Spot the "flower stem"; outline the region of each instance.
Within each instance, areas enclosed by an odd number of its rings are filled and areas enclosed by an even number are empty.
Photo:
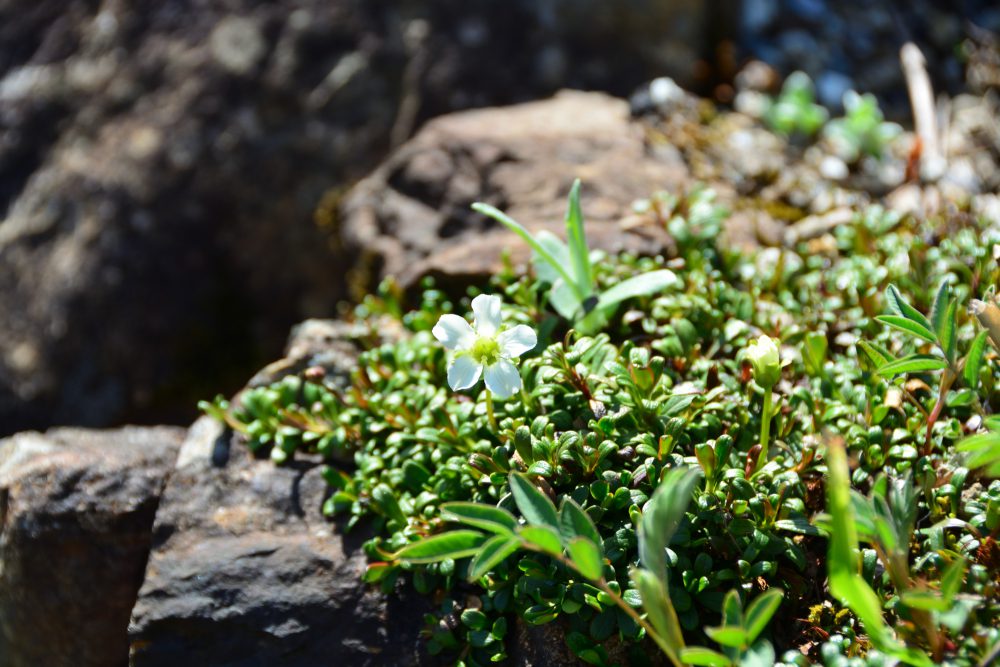
[[[489,389],[485,390],[487,414],[490,425],[494,432],[499,433],[499,429],[495,418],[492,393]]]
[[[772,416],[772,391],[770,387],[765,389],[763,406],[762,411],[762,417],[760,437],[760,443],[761,449],[756,468],[757,471],[766,464],[768,459],[769,439],[770,424]]]

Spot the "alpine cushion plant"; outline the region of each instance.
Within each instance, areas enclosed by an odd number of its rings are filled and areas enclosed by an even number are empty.
[[[559,246],[528,235],[566,274],[561,276],[541,252],[524,274],[510,268],[455,301],[429,284],[413,308],[403,307],[399,290],[388,282],[355,309],[356,342],[362,350],[352,373],[312,368],[202,407],[231,426],[256,454],[282,463],[302,454],[323,457],[330,492],[323,509],[346,530],[363,531],[370,563],[364,580],[390,595],[406,584],[435,600],[425,626],[428,650],[449,664],[486,665],[507,659],[515,625],[554,625],[568,648],[587,665],[643,664],[659,652],[672,664],[873,666],[912,663],[975,667],[1000,655],[1000,481],[993,479],[1000,468],[1000,367],[992,340],[999,271],[992,252],[1000,231],[970,216],[923,222],[870,206],[836,229],[822,253],[807,243],[783,251],[796,257],[771,280],[757,280],[755,259],[718,243],[725,213],[703,189],[641,208],[651,224],[662,225],[678,238],[678,258],[619,256],[591,262],[572,195],[566,242]],[[556,291],[586,294],[562,302]]]

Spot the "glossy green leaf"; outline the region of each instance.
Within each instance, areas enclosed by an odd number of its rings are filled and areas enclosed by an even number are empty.
[[[568,541],[576,537],[584,537],[594,543],[601,551],[602,539],[590,516],[569,496],[565,496],[560,506],[559,513],[559,519],[560,531],[564,540]]]
[[[944,325],[951,300],[951,292],[949,282],[943,279],[937,291],[931,308],[929,320],[931,329],[940,335],[941,330]]]
[[[930,329],[924,326],[919,323],[901,316],[877,316],[876,320],[898,330],[905,332],[932,343],[937,342],[937,337]]]
[[[683,636],[677,616],[666,587],[659,577],[646,569],[638,568],[632,571],[633,582],[640,593],[644,609],[652,626],[656,630],[656,634],[653,638],[664,652],[677,664],[677,653],[685,647]]]
[[[495,535],[482,545],[470,564],[468,576],[470,581],[477,580],[493,569],[522,546],[521,540],[515,536]]]
[[[467,530],[456,530],[426,538],[403,547],[393,555],[393,559],[414,563],[430,563],[448,559],[456,559],[475,555],[487,539],[487,535],[477,531]]]
[[[884,377],[889,377],[904,373],[925,372],[946,369],[948,365],[945,359],[928,355],[914,354],[886,364],[878,369],[878,374]]]
[[[593,281],[589,253],[584,230],[582,213],[579,200],[581,183],[578,178],[573,184],[569,193],[565,221],[567,233],[567,241],[573,266],[573,272],[577,281],[577,292],[584,298],[588,297],[592,291]]]
[[[971,345],[965,360],[965,365],[963,371],[963,376],[968,386],[975,391],[978,388],[980,371],[983,361],[988,332],[983,330],[976,336]]]
[[[639,531],[639,556],[643,567],[649,570],[665,582],[666,572],[666,549],[683,518],[700,475],[700,470],[677,468],[669,471],[660,483],[649,502],[644,506]]]
[[[905,301],[898,289],[895,285],[890,284],[886,292],[887,304],[891,312],[920,325],[926,330],[931,331],[933,327],[926,317]]]
[[[746,647],[749,643],[749,636],[747,632],[744,628],[736,626],[724,626],[722,627],[708,627],[704,628],[705,632],[709,637],[722,646],[740,649]]]
[[[463,502],[451,502],[441,505],[441,516],[443,520],[461,523],[494,533],[512,535],[517,526],[517,518],[509,512],[501,508],[479,503]]]
[[[662,269],[641,274],[625,280],[606,290],[599,295],[596,307],[597,310],[605,311],[613,308],[625,300],[653,295],[668,289],[676,289],[682,286],[680,279],[671,271],[667,269]]]
[[[764,630],[779,607],[783,598],[784,592],[779,589],[771,588],[756,597],[747,607],[744,614],[744,626],[747,631],[749,643],[753,643],[760,634]]]
[[[521,473],[514,472],[510,474],[508,479],[512,494],[518,509],[530,525],[546,525],[558,530],[560,525],[555,506],[545,493],[538,489],[527,476]]]
[[[578,537],[569,541],[567,549],[571,560],[583,576],[596,581],[603,578],[603,562],[601,554],[598,548],[592,541],[585,537]]]
[[[547,553],[554,555],[562,555],[562,545],[559,533],[554,529],[549,526],[541,525],[531,525],[521,527],[519,534],[524,541]]]
[[[685,663],[689,665],[712,667],[730,667],[733,663],[729,658],[722,654],[704,647],[690,647],[683,649],[680,653],[680,659]]]

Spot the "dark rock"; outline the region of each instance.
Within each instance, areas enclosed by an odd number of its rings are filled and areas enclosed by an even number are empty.
[[[631,228],[621,225],[634,201],[660,189],[680,190],[689,178],[686,166],[676,153],[652,151],[645,142],[643,125],[630,119],[628,103],[596,93],[563,92],[550,100],[507,108],[470,111],[435,119],[347,196],[342,234],[345,247],[362,256],[368,286],[382,276],[393,275],[409,287],[426,275],[461,284],[486,278],[500,267],[502,253],[509,252],[516,265],[530,259],[530,248],[506,229],[469,208],[475,200],[494,204],[532,231],[544,229],[563,236],[565,200],[574,177],[584,179],[581,199],[590,245],[612,252],[625,251],[650,255],[667,252],[672,244],[663,230],[650,227]]]
[[[195,664],[238,666],[265,665],[402,665],[418,663],[421,647],[418,637],[431,602],[405,590],[388,599],[360,580],[368,561],[360,548],[363,534],[342,535],[341,527],[326,520],[319,511],[328,491],[316,461],[301,460],[281,468],[266,460],[253,460],[244,444],[234,443],[221,463],[217,448],[228,448],[221,429],[204,418],[194,425],[163,499],[154,530],[154,547],[130,626],[132,666],[145,667],[191,661]]]
[[[235,391],[249,371],[275,356],[290,325],[308,316],[331,314],[353,259],[335,246],[339,187],[360,177],[426,119],[456,109],[514,102],[550,94],[560,86],[606,89],[623,94],[664,71],[690,84],[707,22],[706,2],[533,0],[374,3],[367,0],[319,0],[98,3],[87,0],[16,0],[0,5],[0,308],[0,433],[56,423],[99,425],[130,419],[188,421],[196,398],[221,388]]]
[[[128,642],[126,627],[143,576],[150,545],[153,520],[167,474],[171,470],[184,433],[182,429],[161,427],[95,431],[59,428],[44,434],[25,433],[0,441],[0,667],[114,666],[127,664]]]

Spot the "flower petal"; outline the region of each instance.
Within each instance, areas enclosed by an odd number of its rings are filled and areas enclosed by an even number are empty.
[[[484,337],[490,337],[495,335],[499,328],[501,323],[501,305],[502,301],[500,297],[492,295],[479,295],[473,299],[471,306],[475,316],[475,330],[478,335]]]
[[[470,356],[465,354],[460,354],[453,359],[448,369],[448,381],[449,385],[452,389],[457,391],[467,389],[475,385],[478,381],[483,367]]]
[[[500,347],[501,354],[506,357],[517,357],[535,348],[537,344],[537,336],[535,331],[530,327],[526,325],[518,325],[498,335],[496,340]]]
[[[487,388],[499,399],[505,399],[514,395],[521,387],[521,377],[516,367],[510,362],[506,360],[502,360],[486,368],[484,373]]]
[[[464,350],[470,348],[475,341],[475,334],[472,328],[464,318],[453,314],[446,314],[441,316],[432,330],[433,335],[449,350]]]

